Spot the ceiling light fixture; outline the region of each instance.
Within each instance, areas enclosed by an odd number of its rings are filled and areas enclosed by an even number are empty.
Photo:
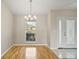
[[[23,17],[27,20],[36,20],[37,18],[37,16],[33,15],[32,14],[32,0],[29,0],[30,6],[29,4],[30,8],[29,6],[30,11],[28,15]]]

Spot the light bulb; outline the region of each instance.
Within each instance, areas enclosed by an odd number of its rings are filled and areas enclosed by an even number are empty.
[[[25,20],[27,17],[28,16],[24,16]]]
[[[33,15],[34,19],[38,19],[36,18],[38,17],[34,16]]]
[[[27,20],[28,20],[30,19],[26,16],[23,17]]]

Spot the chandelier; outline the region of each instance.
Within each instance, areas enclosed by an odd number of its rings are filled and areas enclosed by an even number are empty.
[[[25,16],[23,17],[27,20],[36,20],[38,18],[36,16],[32,14],[32,0],[29,0],[29,12],[30,10],[29,14],[28,14]]]

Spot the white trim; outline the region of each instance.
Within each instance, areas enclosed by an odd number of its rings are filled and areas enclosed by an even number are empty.
[[[1,57],[5,55],[13,46],[12,44],[1,56]]]
[[[27,45],[25,46],[29,45],[40,46],[49,46],[46,44],[13,44],[13,46],[24,46]]]
[[[48,47],[53,50],[57,50],[59,48],[54,48]]]

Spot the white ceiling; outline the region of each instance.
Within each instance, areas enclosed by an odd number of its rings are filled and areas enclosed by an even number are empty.
[[[32,5],[32,13],[36,15],[43,14],[47,14],[50,9],[76,9],[77,7],[76,8],[77,0],[33,0]],[[10,10],[11,10],[13,14],[18,15],[25,15],[29,10],[29,0],[3,0],[1,1],[5,2],[6,6],[7,4]]]

